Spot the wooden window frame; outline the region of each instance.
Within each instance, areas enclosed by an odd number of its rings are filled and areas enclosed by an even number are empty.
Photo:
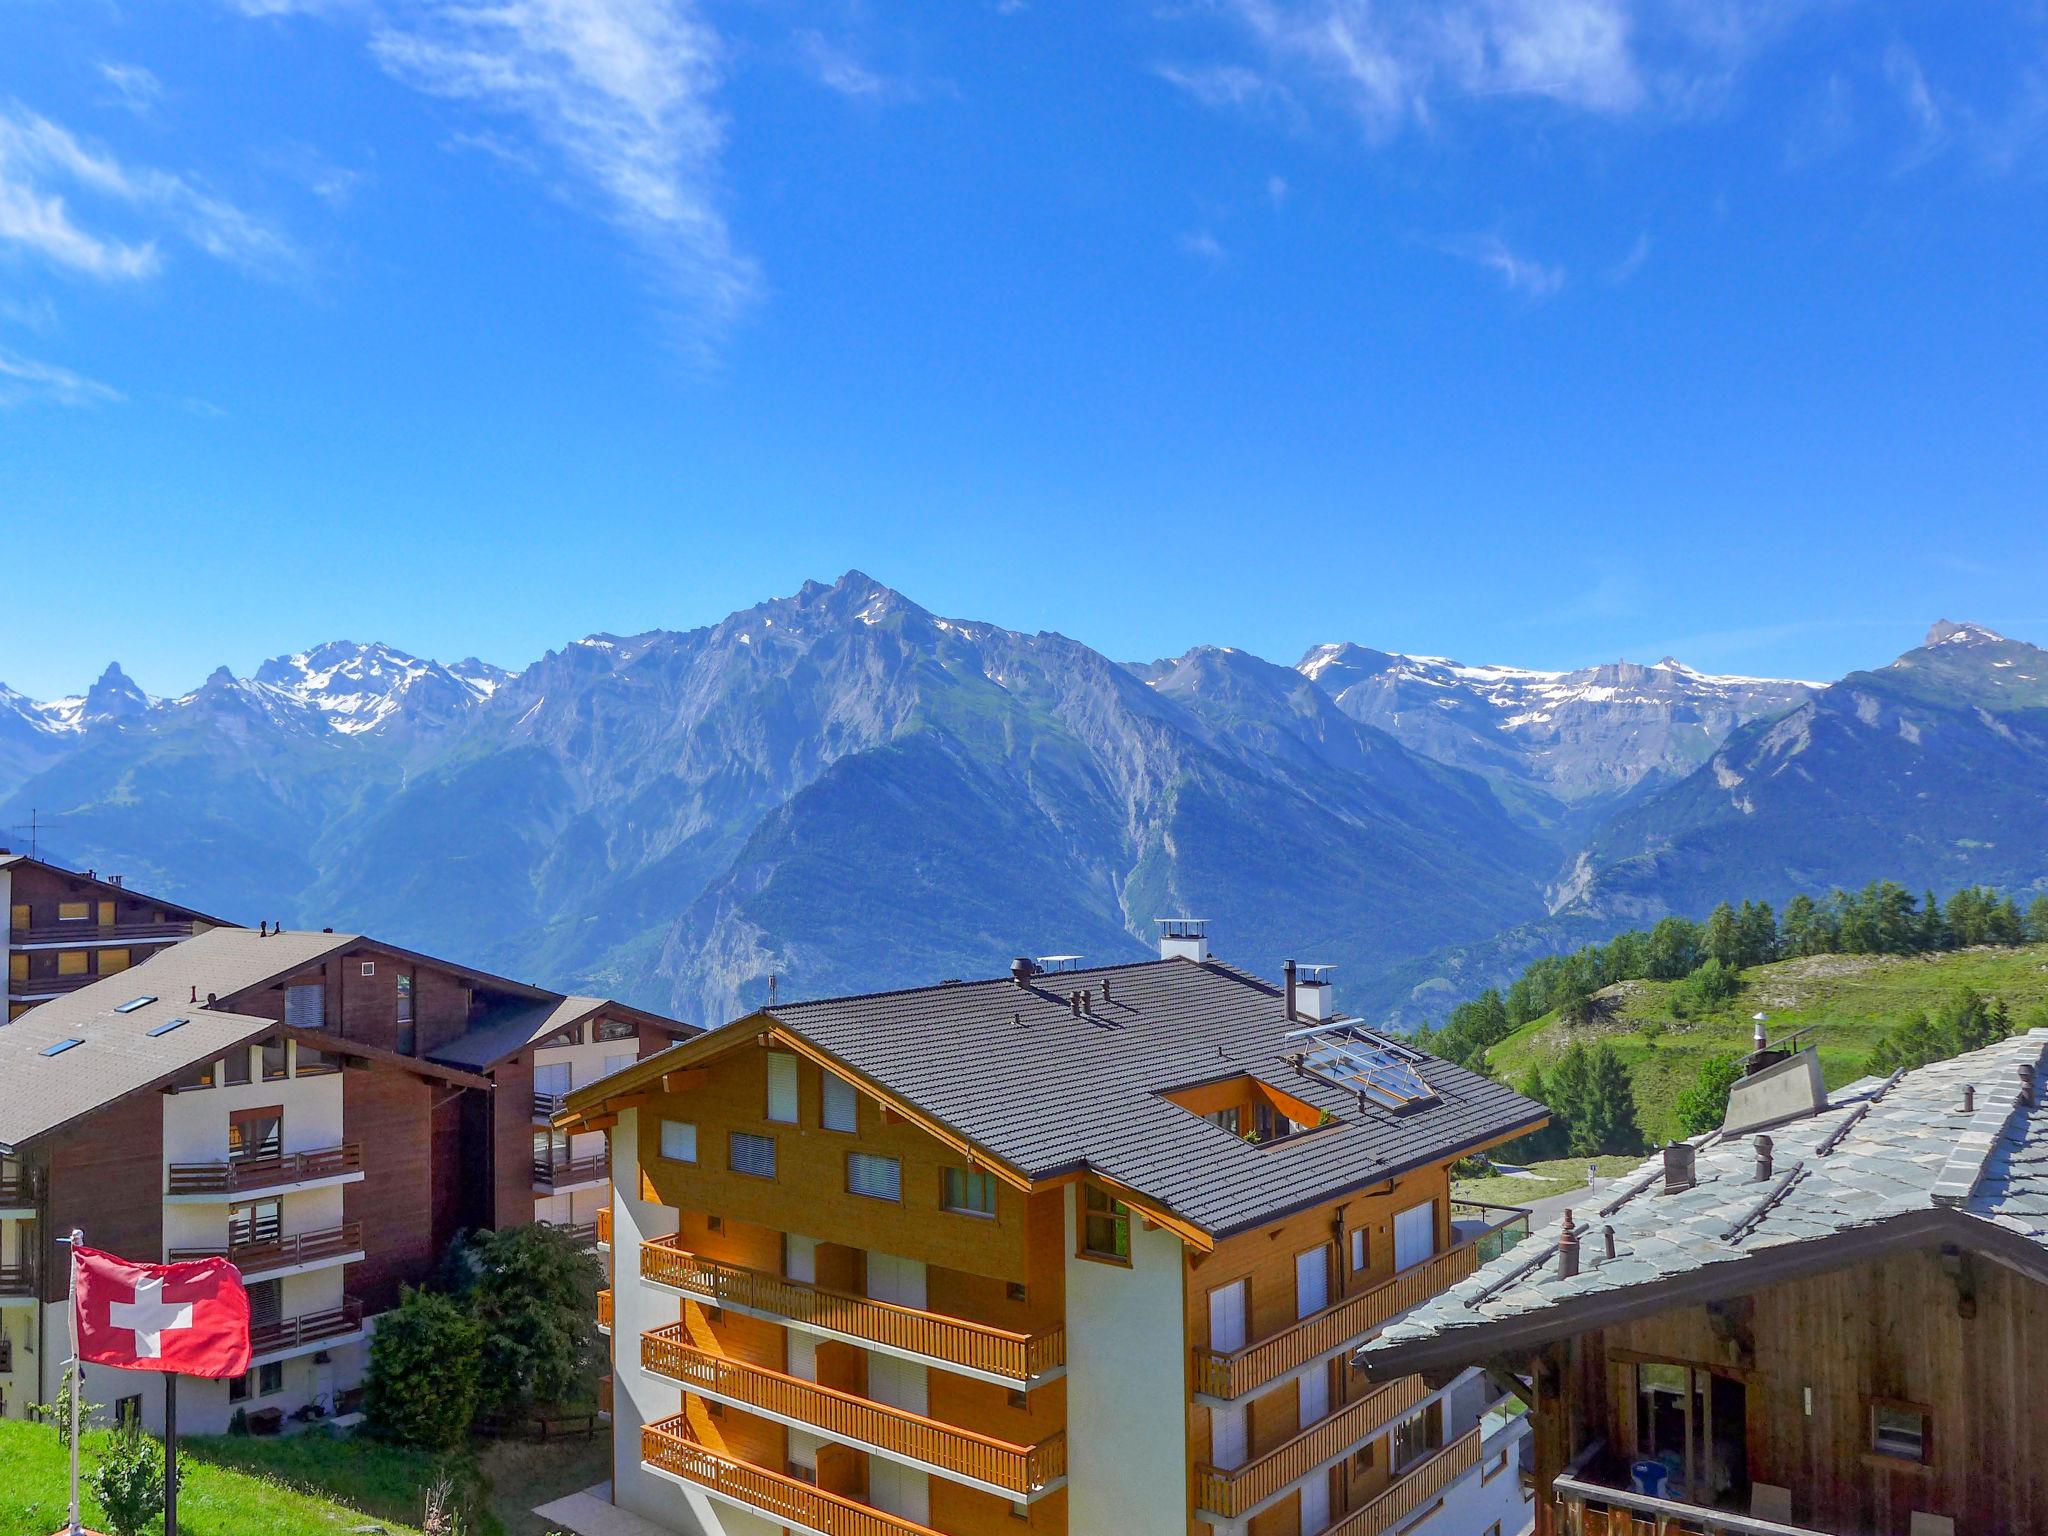
[[[284,1105],[279,1104],[233,1110],[228,1113],[229,1135],[229,1161],[245,1161],[261,1159],[267,1155],[283,1156]],[[250,1121],[261,1121],[273,1118],[277,1121],[277,1147],[275,1153],[269,1154],[247,1147],[238,1154],[234,1151],[234,1131],[238,1124]]]
[[[1100,1186],[1084,1180],[1080,1186],[1077,1211],[1077,1256],[1090,1261],[1132,1267],[1131,1236],[1132,1212],[1130,1207]],[[1122,1228],[1124,1253],[1093,1249],[1089,1243],[1090,1195],[1099,1197],[1108,1204],[1104,1217]]]
[[[1865,1425],[1864,1455],[1869,1464],[1891,1468],[1932,1468],[1935,1457],[1934,1411],[1931,1405],[1913,1400],[1871,1395],[1863,1398]],[[1878,1444],[1877,1417],[1880,1410],[1916,1414],[1921,1420],[1921,1452],[1917,1458],[1880,1449]]]
[[[997,1217],[999,1196],[996,1178],[990,1170],[948,1165],[940,1170],[940,1205],[943,1211],[982,1220],[994,1221]],[[989,1197],[989,1209],[952,1203],[949,1190],[950,1181],[953,1175],[959,1175],[963,1181],[978,1180],[985,1184]]]

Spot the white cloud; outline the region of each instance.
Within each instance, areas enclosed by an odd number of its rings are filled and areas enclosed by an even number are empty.
[[[1211,264],[1220,265],[1228,260],[1228,251],[1209,230],[1195,230],[1180,234],[1177,243],[1183,253]]]
[[[1535,300],[1547,299],[1560,290],[1567,279],[1563,266],[1545,264],[1517,253],[1498,236],[1490,235],[1471,241],[1454,244],[1448,247],[1449,252],[1472,262],[1494,273],[1509,289]]]
[[[735,249],[717,198],[716,171],[725,125],[713,101],[723,72],[720,40],[684,0],[499,0],[495,3],[444,3],[374,27],[372,53],[391,75],[433,95],[469,102],[521,121],[577,184],[595,192],[607,217],[633,238],[659,268],[663,284],[689,305],[697,326],[713,334],[745,308],[759,288],[756,266]]]
[[[1930,151],[1943,140],[1946,129],[1945,114],[1935,97],[1917,57],[1904,43],[1894,42],[1887,49],[1884,62],[1885,74],[1914,126],[1922,154]]]
[[[137,280],[154,274],[161,266],[160,239],[173,232],[218,259],[255,267],[272,267],[289,257],[289,246],[269,228],[231,204],[177,174],[123,164],[110,153],[86,145],[67,129],[15,103],[0,105],[0,244],[21,247],[62,268],[104,280]],[[71,205],[74,195],[90,201],[98,212],[119,209],[130,222],[140,219],[155,226],[145,233],[111,233],[83,224]]]
[[[161,83],[151,70],[138,64],[104,61],[98,65],[100,74],[114,92],[117,103],[139,116],[147,116],[160,101],[163,90]]]
[[[1647,261],[1652,251],[1652,238],[1646,230],[1639,233],[1626,254],[1605,273],[1606,281],[1611,285],[1619,286],[1631,280]]]
[[[1294,123],[1302,117],[1297,102],[1286,86],[1266,72],[1237,64],[1195,65],[1160,63],[1153,65],[1153,72],[1203,105],[1213,108],[1231,108],[1280,116]]]
[[[33,360],[0,348],[0,408],[39,398],[76,406],[115,402],[124,398],[118,391],[60,366]]]
[[[798,53],[808,73],[827,88],[850,98],[877,100],[908,97],[914,94],[905,83],[889,79],[870,68],[848,49],[827,39],[815,29],[801,29],[794,35]]]

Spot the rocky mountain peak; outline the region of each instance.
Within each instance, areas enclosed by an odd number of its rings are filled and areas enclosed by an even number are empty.
[[[85,696],[80,714],[81,721],[93,721],[128,718],[147,712],[150,702],[148,696],[128,677],[117,662],[111,662]]]
[[[1966,622],[1957,623],[1940,618],[1931,626],[1923,642],[1923,648],[1944,644],[1972,645],[2009,643],[2008,639],[1987,627]]]

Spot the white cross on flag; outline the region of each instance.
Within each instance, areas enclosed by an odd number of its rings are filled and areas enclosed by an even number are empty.
[[[81,1245],[75,1251],[75,1301],[80,1358],[92,1364],[212,1378],[237,1378],[250,1368],[249,1303],[237,1269],[223,1258],[176,1264],[137,1264]]]

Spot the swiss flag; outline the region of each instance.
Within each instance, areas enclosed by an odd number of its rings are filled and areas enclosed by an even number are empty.
[[[210,1378],[238,1378],[250,1370],[250,1304],[238,1270],[224,1258],[169,1264],[134,1263],[81,1245],[75,1249],[75,1301],[80,1357],[86,1362],[123,1369],[151,1371]]]

